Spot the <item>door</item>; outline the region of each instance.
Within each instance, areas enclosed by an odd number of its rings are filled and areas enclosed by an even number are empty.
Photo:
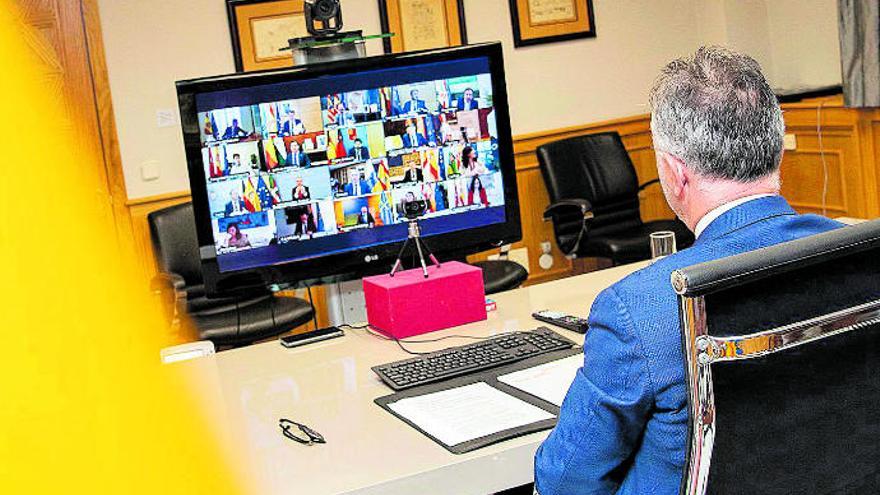
[[[130,249],[131,236],[130,221],[125,205],[126,195],[120,162],[105,64],[96,0],[17,0],[22,27],[22,37],[40,63],[42,90],[50,94],[59,94],[65,97],[58,99],[63,115],[62,121],[47,123],[48,126],[75,132],[77,145],[83,148],[69,156],[94,156],[102,158],[91,163],[71,163],[65,160],[63,151],[53,155],[52,166],[78,167],[82,174],[82,179],[90,184],[95,196],[93,203],[96,216],[116,225],[120,248]]]

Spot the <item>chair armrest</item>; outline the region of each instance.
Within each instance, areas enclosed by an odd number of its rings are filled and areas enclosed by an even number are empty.
[[[592,210],[592,204],[586,199],[573,198],[558,201],[548,206],[543,213],[543,217],[544,221],[552,221],[558,247],[568,256],[577,254],[584,236],[589,229],[591,222],[594,217]],[[571,239],[563,240],[560,234],[560,224],[564,222],[568,224],[574,223],[579,216],[581,218],[577,233],[575,238],[572,242]],[[570,229],[570,225],[565,229]]]
[[[176,291],[183,291],[185,284],[185,280],[181,275],[174,273],[157,273],[151,281],[151,290],[156,291],[170,288]]]
[[[550,205],[544,210],[543,217],[544,222],[552,220],[554,216],[566,211],[571,212],[579,210],[585,219],[591,219],[593,216],[591,203],[585,199],[574,198],[570,199],[564,199],[556,202]]]
[[[647,187],[656,183],[659,183],[659,178],[657,179],[650,180],[639,186],[638,190],[641,191],[645,189]]]
[[[158,273],[151,279],[150,286],[151,292],[162,300],[167,319],[171,322],[172,326],[179,324],[179,316],[182,308],[186,307],[187,294],[185,290],[186,283],[184,279],[181,275],[174,273]]]

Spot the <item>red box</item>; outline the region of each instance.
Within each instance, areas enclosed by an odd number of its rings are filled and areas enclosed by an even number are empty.
[[[387,274],[363,278],[363,283],[368,321],[370,325],[388,335],[399,339],[487,319],[484,289],[481,269],[461,262],[446,262],[439,268],[433,265],[428,267],[429,278],[424,278],[421,268],[398,272],[392,277]]]

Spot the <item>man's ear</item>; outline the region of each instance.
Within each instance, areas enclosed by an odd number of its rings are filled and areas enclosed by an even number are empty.
[[[685,191],[691,182],[691,173],[679,158],[671,154],[663,152],[658,154],[659,166],[663,167],[663,171],[667,181],[667,185],[669,192],[673,193],[675,197],[681,198]]]

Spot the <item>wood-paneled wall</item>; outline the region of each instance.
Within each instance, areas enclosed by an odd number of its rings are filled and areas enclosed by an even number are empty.
[[[787,131],[796,137],[796,149],[785,151],[782,166],[782,193],[799,212],[823,213],[830,217],[845,216],[861,218],[872,218],[880,215],[877,186],[880,170],[877,166],[880,149],[880,114],[875,110],[857,110],[844,107],[841,96],[833,96],[783,106]]]
[[[870,218],[880,216],[880,201],[877,189],[880,178],[880,110],[856,110],[843,107],[842,98],[838,96],[812,100],[784,106],[787,132],[796,136],[797,148],[785,152],[782,166],[783,193],[799,212],[825,213],[830,217],[843,216]],[[527,284],[539,283],[567,276],[572,273],[572,264],[556,247],[551,225],[542,221],[542,213],[549,201],[535,154],[536,148],[544,143],[578,135],[616,130],[620,134],[636,168],[640,184],[657,177],[648,114],[519,136],[513,139],[523,233],[523,240],[512,247],[528,247],[530,276]],[[147,214],[154,210],[189,200],[188,191],[129,201],[135,245],[141,254],[143,276],[146,284],[156,271],[146,219]],[[659,186],[651,186],[640,197],[643,220],[672,218],[673,214],[666,204]],[[537,264],[542,242],[550,242],[553,248],[554,265],[546,271]],[[320,325],[326,324],[326,309],[322,290],[315,293]],[[477,254],[474,258],[484,258],[492,252]]]

